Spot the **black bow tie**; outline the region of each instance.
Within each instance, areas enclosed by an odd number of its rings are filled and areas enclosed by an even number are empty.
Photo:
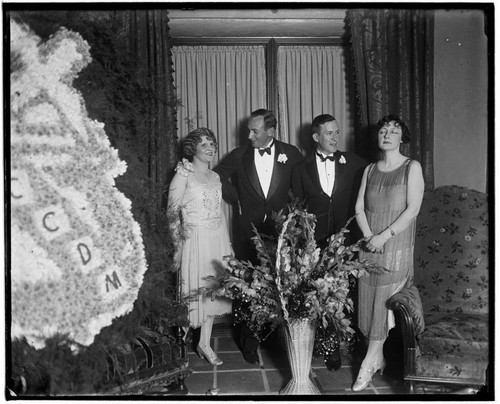
[[[266,153],[270,155],[271,155],[271,147],[273,146],[274,142],[272,142],[268,147],[261,149],[258,150],[260,155],[263,156],[265,152]]]
[[[328,156],[323,156],[322,154],[318,153],[316,153],[319,158],[320,158],[321,162],[325,162],[326,160],[335,161],[335,157],[334,155]]]

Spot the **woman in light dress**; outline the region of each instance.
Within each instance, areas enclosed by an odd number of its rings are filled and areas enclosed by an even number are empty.
[[[420,163],[401,154],[400,149],[401,144],[409,142],[410,138],[408,128],[397,116],[389,115],[380,120],[378,124],[378,146],[381,151],[381,159],[367,167],[364,172],[356,204],[356,219],[364,237],[368,238],[365,251],[360,252],[360,259],[367,259],[390,270],[390,272],[381,274],[370,274],[359,279],[359,296],[358,327],[368,341],[368,350],[352,389],[358,391],[364,390],[370,382],[374,373],[380,370],[381,375],[386,364],[383,354],[383,345],[390,329],[394,327],[394,315],[387,307],[387,300],[413,279],[413,257],[416,223],[416,219],[422,203],[424,188],[424,181]]]
[[[183,143],[183,158],[176,168],[176,173],[170,184],[168,200],[169,208],[176,212],[176,221],[171,225],[173,234],[179,234],[180,227],[184,236],[176,241],[175,263],[180,267],[182,294],[188,294],[197,291],[200,287],[209,286],[204,278],[208,275],[216,275],[218,267],[222,266],[222,258],[226,255],[234,255],[222,209],[221,184],[218,174],[209,168],[217,150],[217,143],[213,132],[205,128],[198,128],[188,134]],[[191,327],[196,328],[201,327],[197,351],[200,357],[205,357],[208,362],[214,365],[219,365],[223,363],[210,346],[210,340],[214,318],[231,312],[232,301],[224,298],[212,299],[208,296],[200,296],[189,302],[189,322]]]

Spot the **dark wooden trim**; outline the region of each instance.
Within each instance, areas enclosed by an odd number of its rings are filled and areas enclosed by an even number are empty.
[[[278,46],[283,45],[291,46],[296,45],[302,45],[345,46],[349,45],[348,41],[344,38],[340,37],[281,37],[277,38],[265,37],[180,37],[176,38],[171,38],[170,44],[173,46],[187,45],[194,46],[198,45],[203,46],[210,46],[225,45],[229,46],[248,45],[268,45],[272,39],[274,40]]]
[[[279,120],[278,113],[278,108],[279,104],[278,99],[278,57],[277,44],[275,40],[271,39],[266,47],[266,74],[267,102],[267,108],[275,113]]]
[[[178,46],[184,45],[195,46],[197,45],[202,46],[216,46],[225,45],[229,46],[248,45],[265,45],[269,42],[270,38],[246,37],[202,37],[198,38],[192,37],[183,37],[181,38],[171,38],[171,46]]]
[[[291,46],[296,45],[311,45],[334,46],[346,46],[350,44],[344,38],[340,37],[282,37],[278,38],[274,38],[278,46],[283,45]]]

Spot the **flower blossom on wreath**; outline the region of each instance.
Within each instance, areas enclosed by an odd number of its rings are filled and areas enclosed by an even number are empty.
[[[89,119],[82,96],[72,85],[72,81],[91,60],[88,44],[78,34],[62,28],[44,43],[25,26],[11,21],[11,179],[11,290],[12,338],[26,337],[27,341],[36,348],[43,348],[47,337],[66,334],[78,344],[90,345],[102,328],[110,325],[113,319],[131,311],[147,269],[141,231],[131,212],[131,203],[115,186],[115,178],[126,171],[126,164],[118,158],[118,151],[111,146],[102,123]]]

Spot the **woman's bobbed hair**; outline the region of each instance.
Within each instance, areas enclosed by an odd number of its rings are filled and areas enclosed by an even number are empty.
[[[382,127],[390,123],[391,122],[395,122],[396,126],[400,127],[402,131],[402,143],[409,143],[411,139],[411,136],[408,128],[406,125],[398,116],[394,115],[386,115],[378,121],[377,126],[377,132],[375,133],[378,133]]]
[[[189,161],[193,161],[193,157],[196,153],[196,149],[197,145],[202,142],[202,137],[205,136],[214,142],[214,143],[217,148],[217,140],[214,134],[210,129],[206,128],[197,128],[188,133],[186,137],[183,142],[182,149],[183,157],[186,157]]]

